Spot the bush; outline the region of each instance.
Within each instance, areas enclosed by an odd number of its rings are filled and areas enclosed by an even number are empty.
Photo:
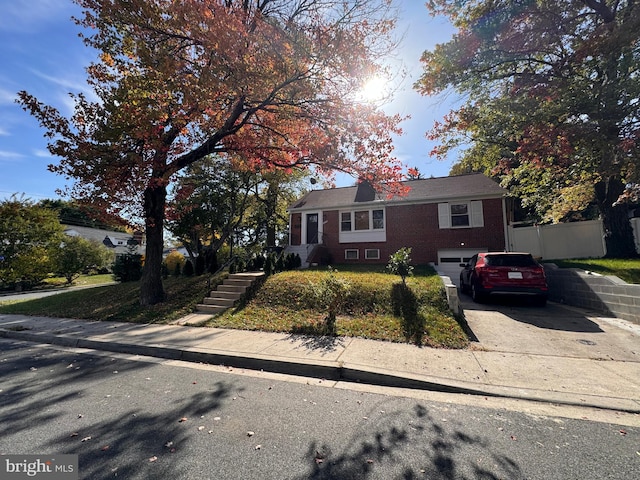
[[[186,260],[182,273],[185,276],[193,276],[194,274],[194,268],[192,263],[191,260]]]
[[[411,259],[410,260],[411,248],[403,247],[390,256],[389,264],[387,265],[387,269],[392,273],[400,275],[403,284],[406,284],[406,277],[411,275],[413,271],[413,266],[410,265]]]
[[[336,316],[341,310],[351,288],[350,282],[335,275],[336,271],[330,267],[328,273],[320,282],[310,285],[318,305],[327,312],[325,319],[325,327],[327,335],[336,335]]]
[[[172,250],[165,258],[164,261],[167,266],[168,271],[175,275],[176,269],[176,265],[180,266],[179,267],[179,271],[180,273],[185,262],[185,258],[183,254],[182,254],[176,250]]]
[[[125,282],[138,281],[142,276],[142,256],[137,254],[123,254],[117,256],[112,269],[113,271],[113,276],[116,281]]]
[[[200,276],[204,274],[205,270],[205,260],[203,255],[198,255],[195,260],[195,275]]]

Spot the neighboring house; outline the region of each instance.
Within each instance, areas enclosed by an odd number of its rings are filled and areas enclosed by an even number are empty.
[[[403,182],[409,189],[408,195],[389,198],[375,192],[366,181],[357,186],[322,190],[312,190],[289,207],[290,221],[290,245],[287,250],[300,254],[303,262],[314,263],[388,263],[389,256],[402,247],[412,247],[411,257],[414,264],[432,263],[454,267],[454,272],[460,272],[459,264],[481,250],[503,251],[508,244],[505,199],[506,191],[495,182],[482,174],[471,174],[458,176],[413,180]]]
[[[131,253],[144,254],[143,235],[133,235],[128,233],[71,225],[63,225],[65,235],[76,236],[100,243],[113,250],[116,255]]]

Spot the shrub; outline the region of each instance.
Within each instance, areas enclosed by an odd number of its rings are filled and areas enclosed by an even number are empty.
[[[164,261],[166,263],[168,271],[174,275],[179,276],[182,270],[182,268],[185,262],[185,257],[179,252],[173,249],[166,257]]]
[[[184,267],[182,272],[184,276],[193,276],[194,274],[194,268],[192,263],[191,260],[186,260]]]
[[[116,281],[125,282],[138,281],[142,276],[142,256],[135,254],[123,254],[117,256],[113,268],[113,276]]]
[[[389,264],[387,265],[387,269],[392,273],[400,275],[403,284],[406,284],[406,277],[411,275],[413,271],[413,266],[410,265],[411,259],[410,260],[411,248],[403,247],[390,256]]]
[[[336,271],[330,267],[328,273],[320,282],[310,285],[318,305],[327,312],[325,319],[325,327],[327,335],[336,335],[336,316],[340,311],[349,293],[351,286],[350,282],[335,275]]]
[[[205,260],[203,255],[198,255],[195,260],[195,275],[199,276],[204,274],[205,269]]]

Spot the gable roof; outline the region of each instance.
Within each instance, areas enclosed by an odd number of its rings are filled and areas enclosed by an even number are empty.
[[[506,194],[506,190],[493,180],[482,174],[469,174],[464,175],[404,181],[402,184],[409,187],[409,192],[404,196],[395,196],[388,200],[384,194],[377,193],[373,199],[370,195],[363,195],[363,189],[368,188],[362,184],[357,186],[320,190],[312,190],[291,205],[288,211],[321,210],[352,207],[358,205],[377,203],[388,205],[392,204],[413,203],[433,203],[454,200],[465,200],[489,198],[503,198]]]

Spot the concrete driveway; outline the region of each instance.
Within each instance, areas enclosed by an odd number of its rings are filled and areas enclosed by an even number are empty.
[[[468,325],[478,340],[470,345],[489,382],[507,379],[511,387],[526,389],[541,389],[584,395],[584,398],[603,398],[602,406],[612,405],[619,399],[640,399],[640,326],[619,319],[599,317],[597,313],[548,302],[547,307],[538,307],[512,299],[502,299],[483,304],[476,304],[467,295],[461,294],[460,299]]]
[[[493,351],[606,360],[640,362],[640,326],[619,319],[602,317],[597,313],[549,302],[545,307],[535,306],[525,300],[513,298],[501,298],[482,304],[474,303],[468,295],[460,294],[460,300],[469,326],[477,338],[476,348]]]

